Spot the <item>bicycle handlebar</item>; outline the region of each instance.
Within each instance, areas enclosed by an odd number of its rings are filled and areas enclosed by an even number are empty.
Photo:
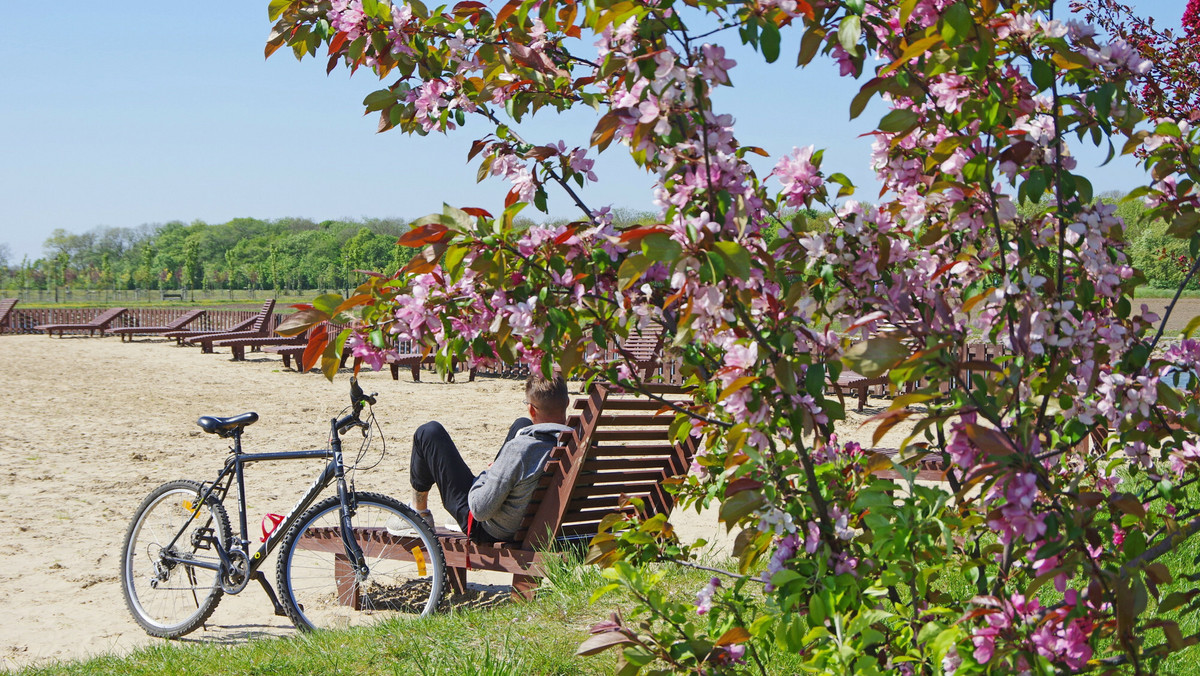
[[[376,404],[375,394],[366,395],[359,385],[357,378],[351,377],[351,401],[357,414],[364,403],[371,405]]]
[[[360,427],[366,429],[369,425],[358,417],[364,404],[374,405],[376,401],[375,394],[368,395],[364,393],[358,383],[356,378],[351,378],[351,391],[352,413],[333,423],[338,434],[342,434],[351,427]]]

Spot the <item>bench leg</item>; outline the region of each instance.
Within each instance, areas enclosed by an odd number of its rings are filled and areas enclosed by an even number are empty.
[[[245,356],[245,350],[243,346],[238,346],[234,345],[236,346],[231,346],[233,361],[240,361],[244,360]]]
[[[533,600],[538,586],[540,585],[540,578],[535,576],[530,576],[514,574],[513,579],[511,596],[513,600]]]
[[[395,363],[390,363],[389,368],[391,375],[394,380],[398,381],[399,377],[399,365]]]
[[[356,610],[361,610],[360,595],[354,571],[347,557],[343,554],[335,554],[334,574],[337,586],[339,603],[343,605],[347,605]]]
[[[411,366],[411,371],[414,382],[420,382],[420,365],[421,364],[417,363]]]
[[[452,567],[446,567],[447,576],[452,590],[455,594],[462,594],[466,592],[466,570],[462,568]]]

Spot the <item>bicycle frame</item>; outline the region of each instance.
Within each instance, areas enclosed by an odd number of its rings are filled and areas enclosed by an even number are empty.
[[[162,557],[169,562],[217,571],[223,580],[233,569],[230,552],[239,551],[247,556],[246,582],[258,578],[279,609],[278,602],[265,579],[258,570],[289,529],[331,483],[336,481],[341,507],[342,537],[348,559],[356,572],[366,573],[362,551],[350,535],[350,520],[356,507],[350,503],[344,468],[340,433],[345,428],[364,424],[354,415],[331,420],[330,449],[263,453],[243,453],[241,446],[241,429],[236,430],[230,456],[215,480],[208,485],[193,508],[192,516],[163,550]],[[329,458],[328,463],[306,493],[251,556],[244,483],[244,467],[249,463],[316,458]],[[172,556],[173,547],[200,513],[210,496],[215,496],[223,503],[234,479],[237,483],[239,536],[228,549],[217,538],[210,535],[204,538],[215,548],[220,564]]]

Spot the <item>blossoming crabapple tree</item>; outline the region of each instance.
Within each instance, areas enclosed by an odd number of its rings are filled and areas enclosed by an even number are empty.
[[[589,554],[639,605],[596,626],[580,652],[616,651],[620,672],[1039,672],[1123,669],[1147,674],[1198,639],[1184,630],[1197,608],[1196,564],[1178,552],[1200,528],[1197,341],[1164,342],[1164,321],[1131,300],[1139,277],[1124,254],[1123,223],[1097,201],[1070,148],[1085,142],[1113,154],[1140,152],[1149,176],[1136,193],[1198,252],[1196,129],[1185,120],[1146,119],[1130,98],[1150,64],[1124,41],[1105,38],[1048,2],[920,0],[517,0],[489,5],[469,0],[438,8],[373,0],[271,0],[268,54],[287,46],[298,58],[323,56],[328,68],[371,69],[384,83],[363,102],[384,129],[419,134],[473,129],[478,176],[512,184],[503,206],[457,206],[420,220],[400,242],[422,252],[396,277],[373,276],[350,298],[322,295],[287,323],[293,332],[322,321],[345,327],[339,340],[317,331],[304,360],[333,370],[343,346],[377,369],[405,341],[437,354],[442,370],[456,357],[476,364],[521,363],[651,391],[620,345],[631,335],[659,326],[666,355],[680,362],[693,401],[677,408],[675,434],[701,442],[693,471],[671,484],[686,505],[712,503],[736,537],[734,570],[720,571],[692,602],[657,590],[655,569],[634,564],[665,559],[699,565],[663,519],[609,518]],[[769,151],[739,144],[732,117],[713,107],[713,92],[732,85],[736,65],[725,46],[746,44],[769,63],[781,60],[782,35],[800,33],[799,66],[837,69],[863,83],[848,107],[853,118],[874,98],[888,106],[875,131],[871,161],[883,189],[876,204],[856,200],[848,178],[826,172],[801,123],[787,130],[800,146],[778,156],[764,176],[747,159]],[[848,367],[868,377],[887,373],[899,396],[873,420],[875,440],[904,420],[913,426],[899,454],[889,456],[839,438],[845,407],[826,387]],[[590,154],[621,148],[653,176],[657,218],[618,228],[607,209],[585,203],[578,188],[596,180]],[[523,137],[518,124],[578,105],[600,114],[590,138],[564,141]],[[577,222],[522,226],[516,216],[530,206],[544,210],[551,195],[579,207]],[[925,486],[910,480],[921,458],[941,460],[947,485]],[[1001,344],[1006,356],[983,364],[962,357],[968,340]],[[810,207],[835,213],[827,225],[807,219]]]

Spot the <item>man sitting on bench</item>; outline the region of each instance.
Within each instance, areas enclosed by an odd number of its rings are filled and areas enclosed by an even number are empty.
[[[428,492],[434,484],[438,487],[444,507],[472,539],[485,542],[510,540],[516,534],[544,470],[549,452],[557,445],[560,433],[571,430],[566,424],[569,400],[566,383],[560,374],[548,379],[535,371],[527,380],[524,390],[530,418],[518,418],[511,427],[503,445],[490,467],[477,476],[470,470],[444,427],[438,422],[428,422],[415,431],[410,459],[410,481],[414,491],[412,507],[433,527],[433,516],[428,507]],[[397,536],[405,532],[404,524],[397,518],[388,524],[388,531]]]

